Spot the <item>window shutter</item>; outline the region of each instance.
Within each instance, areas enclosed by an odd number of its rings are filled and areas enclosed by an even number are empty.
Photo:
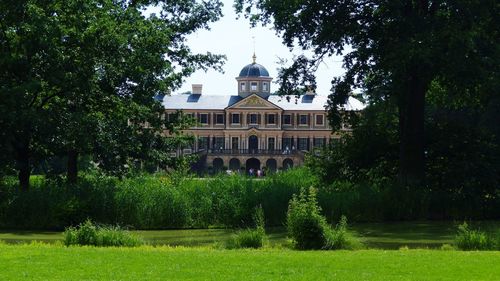
[[[211,121],[211,117],[213,113],[209,113],[208,116],[208,121],[207,119],[208,123],[206,124],[210,125]]]
[[[261,114],[256,115],[258,116],[258,120],[257,122],[260,126],[261,124]]]
[[[250,124],[250,118],[251,114],[247,114],[247,124]]]
[[[265,125],[269,124],[268,123],[268,115],[269,114],[265,113]]]

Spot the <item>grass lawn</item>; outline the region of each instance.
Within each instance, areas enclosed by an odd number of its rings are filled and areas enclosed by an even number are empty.
[[[218,250],[206,248],[172,248],[166,247],[116,248],[66,247],[58,245],[37,244],[27,245],[12,245],[2,244],[0,248],[0,280],[191,280],[500,280],[500,252],[475,252],[424,250],[403,250],[395,251],[373,250],[347,251],[296,251],[284,249],[246,250]]]

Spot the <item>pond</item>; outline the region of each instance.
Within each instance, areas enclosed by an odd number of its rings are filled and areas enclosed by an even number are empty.
[[[456,233],[457,222],[398,222],[396,223],[357,223],[350,226],[351,231],[360,238],[361,242],[369,248],[392,249],[397,249],[404,246],[411,248],[437,248],[444,244],[451,244]],[[207,246],[227,241],[235,232],[235,230],[229,229],[183,229],[179,230],[141,230],[132,232],[144,238],[149,244],[156,245],[189,246]],[[18,231],[0,230],[0,239],[8,243],[28,243],[32,241],[37,241],[50,242],[61,241],[63,237],[61,232],[43,231]],[[279,245],[287,244],[286,229],[282,227],[276,227],[266,229],[270,245]],[[474,227],[478,227],[489,232],[500,232],[500,221],[480,222],[474,223]]]

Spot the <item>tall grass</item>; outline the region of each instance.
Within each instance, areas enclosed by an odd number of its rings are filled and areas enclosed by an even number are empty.
[[[11,181],[0,186],[0,227],[7,228],[52,229],[63,229],[67,226],[82,223],[88,218],[103,224],[118,224],[133,228],[146,229],[225,227],[245,227],[252,226],[255,207],[261,205],[267,215],[266,224],[271,226],[282,225],[285,220],[287,201],[303,186],[312,184],[317,179],[305,169],[297,169],[272,175],[262,180],[257,180],[238,175],[199,179],[189,178],[175,183],[166,176],[143,175],[121,180],[111,177],[96,175],[86,175],[79,180],[78,184],[68,185],[57,179],[52,180],[36,179],[29,191],[22,191]]]
[[[498,247],[500,248],[500,243],[498,246],[497,244],[500,240],[496,241],[492,235],[477,229],[470,229],[468,224],[465,222],[458,226],[458,232],[455,238],[455,244],[458,249],[467,251],[474,250],[494,250]]]
[[[118,246],[133,247],[143,245],[144,243],[142,239],[117,226],[98,226],[88,220],[76,227],[68,227],[64,232],[64,243],[66,246],[75,245],[88,245],[102,247],[111,246],[120,247]]]

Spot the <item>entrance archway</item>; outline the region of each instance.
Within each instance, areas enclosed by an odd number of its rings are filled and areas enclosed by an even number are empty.
[[[256,152],[258,149],[258,137],[255,135],[251,135],[248,140],[248,149],[252,152]]]
[[[266,162],[266,167],[268,172],[272,172],[272,173],[276,172],[277,168],[277,161],[274,159],[268,159]]]
[[[259,160],[255,158],[251,158],[246,161],[246,170],[249,171],[250,169],[254,169],[254,174],[256,174],[256,170],[260,169],[260,160]]]
[[[223,169],[224,163],[222,159],[220,158],[215,158],[212,163],[214,172],[221,172]]]
[[[234,171],[238,171],[240,168],[240,160],[236,158],[232,158],[229,162],[229,169]]]
[[[285,170],[289,170],[287,169],[293,168],[293,160],[289,158],[287,158],[283,160],[283,169]]]

